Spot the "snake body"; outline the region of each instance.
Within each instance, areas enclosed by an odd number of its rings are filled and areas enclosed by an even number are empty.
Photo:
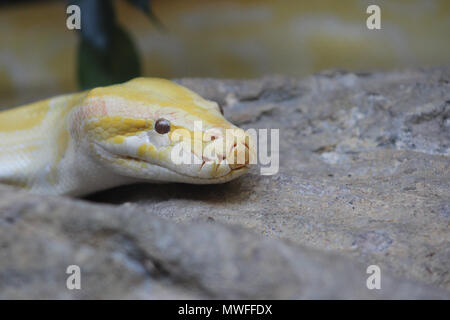
[[[16,108],[0,112],[0,183],[9,184],[27,189],[34,193],[78,196],[120,185],[143,181],[158,182],[176,182],[200,184],[224,183],[240,176],[247,171],[249,162],[248,135],[225,119],[216,103],[204,99],[192,91],[169,80],[153,78],[137,78],[125,83],[52,98]],[[181,164],[173,160],[173,149],[181,144],[185,147],[188,140],[188,156],[198,161]],[[244,136],[248,139],[237,143],[224,143],[227,131],[232,131],[233,137]],[[225,147],[205,156],[204,149],[217,145]],[[235,162],[239,150],[244,150],[244,163]],[[187,135],[187,139],[175,139],[175,132]],[[196,136],[196,125],[201,122],[201,134]]]

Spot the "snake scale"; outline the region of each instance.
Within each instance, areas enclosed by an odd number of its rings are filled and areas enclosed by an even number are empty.
[[[120,185],[144,181],[155,182],[175,182],[199,184],[211,184],[227,182],[244,174],[248,168],[252,154],[250,146],[252,142],[248,134],[226,120],[218,104],[203,98],[194,92],[169,80],[154,78],[137,78],[124,83],[56,97],[0,112],[0,183],[12,185],[27,189],[34,193],[79,196]],[[181,146],[177,151],[194,162],[174,160],[174,148]],[[231,131],[232,143],[226,140]]]

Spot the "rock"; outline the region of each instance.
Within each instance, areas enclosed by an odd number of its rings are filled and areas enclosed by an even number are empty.
[[[80,201],[55,197],[32,196],[23,191],[18,192],[6,187],[0,187],[0,299],[11,298],[25,298],[92,299],[96,298],[181,299],[211,298],[234,299],[274,299],[341,298],[449,298],[449,293],[431,287],[395,278],[382,272],[382,289],[369,291],[366,286],[366,267],[334,254],[320,252],[286,243],[280,240],[259,236],[241,227],[205,222],[178,224],[129,206],[118,207],[90,204]],[[81,290],[68,290],[66,286],[66,268],[71,265],[78,265],[81,271]]]
[[[120,187],[95,194],[80,200],[58,197],[40,197],[0,186],[0,298],[18,297],[83,298],[301,298],[450,298],[450,235],[449,230],[450,182],[450,67],[386,73],[347,73],[343,71],[327,71],[302,80],[276,76],[255,80],[182,79],[178,82],[223,105],[227,118],[241,127],[279,129],[280,169],[275,175],[262,176],[258,166],[249,174],[224,185],[200,186],[177,184],[158,185],[144,184]],[[65,285],[67,265],[79,265],[82,272],[82,290],[68,290]],[[381,290],[367,290],[368,265],[379,265],[382,275]]]

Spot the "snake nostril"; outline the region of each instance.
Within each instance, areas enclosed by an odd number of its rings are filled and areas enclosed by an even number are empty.
[[[231,163],[229,163],[229,167],[233,170],[241,168],[246,166],[251,163],[250,162],[250,151],[248,146],[246,143],[242,143],[243,148],[238,148],[236,143],[235,143],[232,149],[232,151],[229,158]]]

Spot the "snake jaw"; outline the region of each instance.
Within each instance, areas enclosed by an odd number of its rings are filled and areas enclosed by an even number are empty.
[[[248,169],[248,149],[246,146],[246,163],[233,163],[237,160],[229,161],[235,154],[234,148],[228,152],[228,156],[219,155],[215,157],[197,156],[193,149],[190,150],[190,156],[195,162],[191,164],[175,164],[171,158],[171,151],[174,146],[167,143],[161,144],[159,149],[149,142],[148,135],[142,134],[141,135],[128,137],[120,144],[104,142],[97,142],[93,144],[94,148],[95,158],[100,159],[108,166],[112,167],[114,172],[118,172],[122,175],[137,178],[135,179],[150,181],[167,181],[206,184],[227,182],[245,173]]]

